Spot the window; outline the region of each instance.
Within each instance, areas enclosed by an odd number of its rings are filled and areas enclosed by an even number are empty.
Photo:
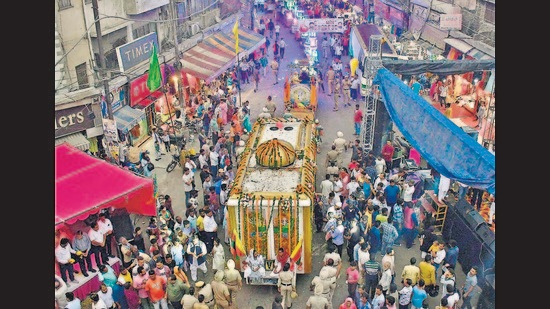
[[[58,0],[59,10],[63,10],[72,7],[71,0]]]
[[[486,2],[485,8],[484,21],[485,21],[494,25],[495,23],[495,5],[494,3]]]
[[[77,79],[78,84],[80,89],[88,88],[89,84],[87,72],[86,63],[83,63],[75,67]]]
[[[85,4],[91,4],[92,2],[92,0],[85,0]]]
[[[132,31],[133,38],[134,40],[148,34],[156,31],[156,29],[155,24],[151,23],[150,23],[134,29]]]

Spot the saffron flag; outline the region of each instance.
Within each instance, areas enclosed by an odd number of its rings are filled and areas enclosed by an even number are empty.
[[[235,254],[241,257],[246,255],[246,251],[242,242],[240,239],[236,230],[233,230],[233,233],[235,237]]]
[[[236,55],[238,55],[239,43],[239,37],[238,33],[239,27],[239,19],[236,19],[235,24],[233,28],[233,33],[235,37],[235,49]]]
[[[154,91],[158,89],[161,85],[162,81],[162,77],[156,49],[156,47],[153,43],[153,49],[150,58],[150,64],[149,68],[147,81],[146,84],[149,91]]]
[[[292,252],[292,253],[290,256],[291,261],[294,263],[296,263],[301,257],[302,250],[303,236],[299,239],[299,240]]]

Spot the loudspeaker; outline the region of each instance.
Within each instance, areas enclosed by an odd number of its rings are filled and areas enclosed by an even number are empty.
[[[475,231],[479,228],[479,225],[483,224],[487,224],[483,217],[482,217],[477,211],[473,210],[468,212],[465,216],[465,218],[470,227]]]
[[[474,210],[473,206],[467,201],[463,198],[462,197],[455,205],[455,206],[458,212],[462,217],[466,217],[467,215],[470,211]]]
[[[377,100],[376,105],[376,109],[374,131],[373,144],[372,144],[374,155],[381,153],[383,145],[385,144],[388,139],[391,139],[390,131],[392,130],[393,124],[390,117],[385,105],[382,100]]]
[[[476,233],[488,247],[492,249],[494,255],[494,247],[495,235],[493,231],[488,228],[490,227],[486,224],[480,224],[475,231],[476,231]]]

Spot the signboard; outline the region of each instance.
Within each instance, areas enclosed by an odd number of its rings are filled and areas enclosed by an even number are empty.
[[[88,104],[56,111],[55,112],[55,138],[77,132],[83,131],[90,128],[94,127],[94,120],[87,115],[92,111],[91,105]]]
[[[345,29],[344,24],[344,18],[318,18],[316,19],[298,19],[298,29],[302,29],[303,27],[307,28],[307,31],[316,32],[336,32],[343,33]]]
[[[106,147],[111,158],[113,158],[118,162],[118,157],[119,143],[116,122],[115,120],[107,119],[103,119],[103,131],[104,137],[103,142]]]
[[[440,14],[440,28],[443,30],[461,30],[462,26],[462,14]]]
[[[116,49],[120,71],[124,72],[140,64],[145,61],[149,60],[154,45],[159,52],[158,38],[156,32],[152,32],[133,41],[118,47]]]
[[[148,72],[130,82],[130,106],[133,107],[152,93],[148,90],[146,82],[148,77]],[[164,64],[161,64],[161,73],[163,80],[163,85],[166,78],[165,73]]]

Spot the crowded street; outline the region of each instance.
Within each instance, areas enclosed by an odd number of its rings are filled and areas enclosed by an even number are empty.
[[[261,309],[282,308],[334,309],[351,308],[491,308],[477,304],[482,294],[477,280],[489,272],[489,266],[459,262],[465,252],[472,249],[463,239],[454,239],[450,213],[442,219],[437,215],[448,207],[468,201],[481,218],[473,232],[483,223],[494,237],[494,193],[444,177],[449,183],[443,193],[439,175],[428,161],[432,156],[413,156],[415,146],[395,164],[391,153],[388,161],[384,155],[386,147],[377,137],[388,132],[405,139],[391,112],[387,117],[390,128],[374,137],[380,145],[365,151],[365,125],[367,101],[375,91],[362,89],[363,59],[355,67],[352,47],[348,48],[351,30],[355,25],[369,24],[369,1],[357,6],[359,14],[345,20],[343,32],[307,32],[285,21],[291,10],[282,9],[268,10],[269,6],[243,1],[238,17],[228,28],[230,34],[246,29],[257,37],[240,35],[241,42],[262,38],[256,49],[240,51],[239,59],[218,75],[184,86],[193,88],[180,103],[173,93],[174,105],[160,108],[169,111],[169,120],[148,125],[151,130],[145,137],[142,131],[138,142],[121,141],[116,160],[89,147],[85,152],[136,177],[152,180],[155,196],[146,214],[129,211],[129,219],[119,220],[107,211],[108,232],[100,247],[94,237],[105,228],[105,215],[99,215],[98,224],[83,216],[72,226],[76,219],[56,224],[56,308],[168,308],[172,309],[221,308]],[[284,187],[286,167],[301,166],[313,165],[314,180],[292,185],[297,204],[307,199],[311,204],[290,216],[286,233],[278,217],[278,238],[272,213],[246,222],[242,221],[243,196],[255,190],[266,196],[279,189],[261,189],[248,182],[258,165],[280,172],[278,186]],[[417,94],[445,119],[469,128],[476,146],[494,136],[494,124],[490,124],[490,117],[458,103],[440,104],[436,74]],[[269,130],[284,143],[303,147],[280,162],[272,154],[263,159],[259,154],[261,147],[274,145]],[[328,19],[336,14],[334,6],[320,6],[317,1],[299,1],[304,10]],[[82,234],[80,229],[92,239],[89,251],[75,248]],[[81,291],[83,286],[98,275],[101,283],[109,286]],[[414,80],[425,75],[411,74],[402,77],[405,85],[415,91]],[[264,261],[259,264],[271,277],[260,274],[253,266],[258,252]],[[153,291],[146,280],[163,282],[164,292]],[[305,34],[318,46],[314,56],[307,49]],[[455,293],[446,294],[449,273],[453,276]],[[409,285],[411,263],[421,269]],[[324,1],[353,10],[346,1]],[[183,53],[183,70],[194,60]],[[79,306],[62,307],[76,297],[80,299]],[[187,286],[174,295],[174,281]],[[232,282],[234,267],[239,271],[239,284]],[[300,130],[295,137],[284,131],[299,126]],[[184,123],[180,136],[174,128],[176,122]],[[199,119],[195,127],[187,126],[188,119]],[[113,295],[104,302],[103,289]],[[330,293],[324,282],[326,276],[330,277]],[[312,153],[305,145],[315,140]],[[413,160],[418,163],[410,171],[407,166]],[[297,116],[298,105],[307,117]],[[285,274],[290,274],[292,283],[285,283]],[[286,258],[279,262],[278,248]],[[263,234],[259,222],[263,220],[266,230]],[[271,208],[279,196],[273,194]],[[494,160],[493,141],[490,150]],[[114,276],[110,286],[110,271]],[[454,306],[442,306],[452,301]]]

